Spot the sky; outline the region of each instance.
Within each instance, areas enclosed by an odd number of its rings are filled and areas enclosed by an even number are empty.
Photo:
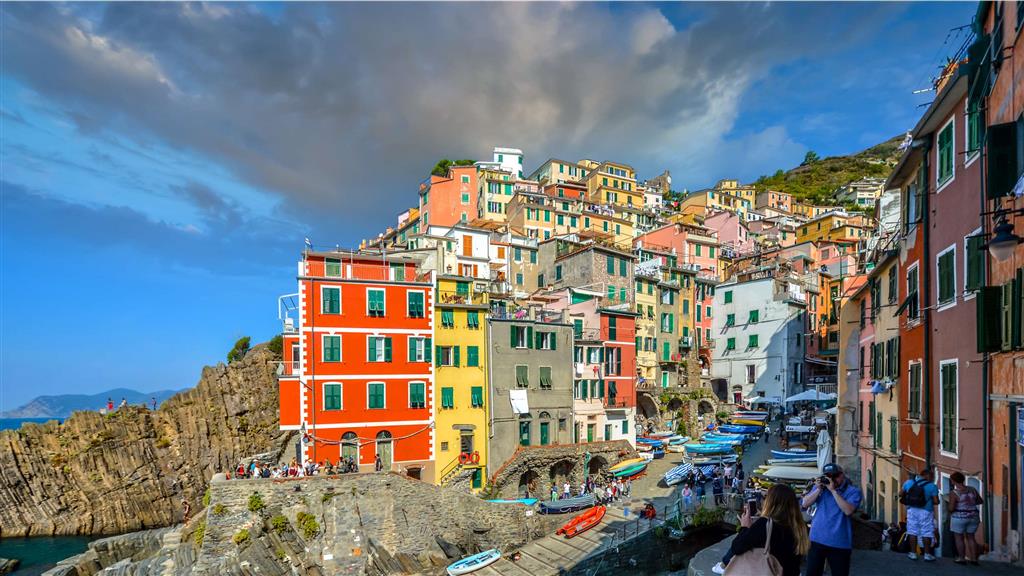
[[[823,156],[854,152],[910,130],[930,100],[930,80],[963,40],[975,3],[473,4],[185,4],[181,3],[43,4],[3,3],[0,17],[0,411],[14,408],[41,394],[97,392],[121,386],[144,391],[193,386],[203,365],[221,362],[238,336],[264,342],[279,330],[277,296],[296,291],[295,265],[307,236],[317,247],[352,246],[393,224],[398,213],[415,204],[417,185],[440,157],[488,159],[494,145],[523,148],[527,173],[550,157],[622,161],[634,165],[641,180],[670,169],[675,189],[701,189],[724,177],[745,180],[799,164],[809,149]]]

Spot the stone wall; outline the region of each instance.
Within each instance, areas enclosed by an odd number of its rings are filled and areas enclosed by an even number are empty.
[[[520,498],[523,483],[533,479],[535,488],[529,496],[542,498],[548,495],[552,483],[562,484],[567,478],[575,489],[582,483],[588,474],[603,476],[609,467],[620,461],[636,457],[636,450],[626,440],[560,445],[522,447],[489,479],[494,493],[504,498]]]
[[[111,534],[171,525],[182,520],[182,498],[190,501],[193,510],[198,509],[208,481],[215,472],[231,468],[245,456],[270,449],[279,455],[293,434],[278,431],[278,390],[274,371],[276,356],[262,346],[257,346],[241,362],[204,368],[197,387],[173,396],[156,411],[130,406],[106,415],[95,412],[77,412],[63,423],[27,424],[19,429],[0,432],[0,536],[67,534]]]

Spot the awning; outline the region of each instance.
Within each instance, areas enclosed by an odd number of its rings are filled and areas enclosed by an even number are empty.
[[[529,413],[527,390],[510,390],[509,393],[511,405],[513,412],[517,414],[525,414]]]

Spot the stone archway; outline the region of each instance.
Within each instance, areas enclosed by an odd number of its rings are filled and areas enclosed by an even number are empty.
[[[520,475],[518,486],[518,493],[520,497],[536,497],[541,489],[539,485],[539,474],[532,470],[528,470]]]
[[[608,467],[608,460],[602,456],[592,456],[590,459],[587,472],[590,477],[595,477],[607,471]]]
[[[683,400],[678,397],[672,397],[669,401],[667,405],[668,411],[674,413],[678,411],[682,408],[683,404]]]
[[[703,416],[708,414],[715,415],[715,409],[711,402],[707,400],[700,400],[697,407],[698,409],[698,414]]]
[[[640,393],[638,396],[638,408],[640,415],[644,418],[655,418],[659,416],[660,412],[657,401],[650,395],[646,393]]]
[[[550,467],[549,472],[549,479],[554,483],[560,485],[567,480],[571,481],[573,471],[576,465],[576,462],[571,460],[560,460]]]

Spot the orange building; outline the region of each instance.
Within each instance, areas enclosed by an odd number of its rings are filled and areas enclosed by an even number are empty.
[[[476,166],[451,166],[447,175],[443,177],[432,175],[421,183],[419,189],[419,207],[421,226],[424,230],[431,225],[448,227],[460,222],[466,223],[478,218],[478,187],[477,170]]]
[[[298,452],[303,462],[356,458],[362,471],[372,471],[379,456],[384,469],[402,472],[414,477],[433,478],[433,418],[434,392],[431,347],[433,324],[432,278],[417,275],[417,265],[399,255],[372,255],[339,250],[328,252],[305,252],[298,266],[297,316],[285,320],[284,361],[279,380],[281,429],[302,431]]]

